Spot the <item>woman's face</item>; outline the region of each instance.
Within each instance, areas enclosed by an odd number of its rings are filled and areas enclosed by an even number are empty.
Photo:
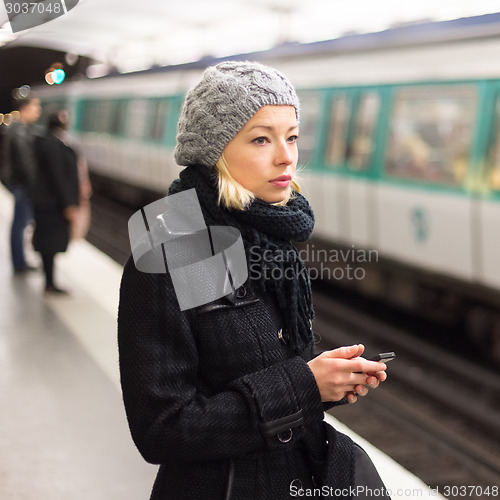
[[[279,202],[286,198],[291,188],[291,181],[296,169],[298,158],[297,140],[298,134],[298,125],[294,106],[276,105],[270,105],[262,108],[254,115],[228,144],[223,153],[231,176],[245,188],[252,192],[257,197],[269,203]]]
[[[61,124],[61,128],[65,130],[69,129],[68,128],[69,122],[69,114],[67,110],[62,110],[58,112],[58,117]]]
[[[36,122],[39,118],[41,114],[41,110],[40,99],[34,97],[29,103],[24,106],[20,112],[22,117],[22,121],[27,124],[32,124]]]

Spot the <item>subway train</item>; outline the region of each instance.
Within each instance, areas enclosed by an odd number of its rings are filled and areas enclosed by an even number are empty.
[[[300,183],[315,212],[317,221],[313,241],[300,250],[311,266],[311,277],[326,278],[422,315],[463,332],[488,358],[500,362],[500,13],[448,21],[411,24],[369,34],[350,34],[334,40],[304,44],[288,43],[266,51],[233,56],[224,59],[252,59],[275,67],[287,75],[297,88],[301,101],[299,149]],[[128,74],[111,74],[100,78],[76,80],[37,89],[46,110],[52,106],[69,107],[73,118],[72,133],[77,137],[94,176],[111,193],[131,203],[137,201],[138,189],[162,196],[180,169],[173,160],[177,120],[185,92],[199,79],[205,67],[221,60],[207,57],[200,61]]]

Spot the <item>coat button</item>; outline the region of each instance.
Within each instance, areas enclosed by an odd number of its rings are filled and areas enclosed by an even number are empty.
[[[303,490],[303,485],[301,480],[297,478],[290,483],[290,487],[294,486],[296,490]]]
[[[242,299],[246,296],[247,292],[246,288],[243,286],[242,286],[236,290],[236,295],[237,299]]]
[[[292,429],[288,429],[290,430],[278,434],[277,436],[280,442],[281,441],[282,443],[286,443],[292,440],[293,433]]]
[[[286,341],[283,335],[283,331],[282,328],[280,328],[277,333],[279,340],[286,344]]]

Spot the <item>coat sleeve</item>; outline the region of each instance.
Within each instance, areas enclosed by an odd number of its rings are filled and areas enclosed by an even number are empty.
[[[31,186],[34,184],[36,173],[36,160],[34,152],[33,140],[26,128],[18,124],[13,129],[11,133],[7,133],[6,142],[6,153],[9,176],[9,181],[13,184],[19,183]]]
[[[188,314],[180,311],[168,274],[148,274],[137,271],[131,258],[125,268],[121,284],[118,329],[121,382],[126,413],[134,442],[145,459],[152,463],[166,463],[170,461],[204,461],[234,457],[271,450],[283,450],[295,446],[307,431],[308,427],[320,423],[324,416],[320,395],[314,377],[305,360],[299,356],[236,379],[220,392],[208,397],[197,391],[198,353]]]

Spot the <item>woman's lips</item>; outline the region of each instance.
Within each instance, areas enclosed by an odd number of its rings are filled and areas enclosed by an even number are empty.
[[[275,186],[281,188],[289,187],[288,186],[292,177],[289,175],[283,175],[281,176],[276,178],[270,181],[269,182]]]

